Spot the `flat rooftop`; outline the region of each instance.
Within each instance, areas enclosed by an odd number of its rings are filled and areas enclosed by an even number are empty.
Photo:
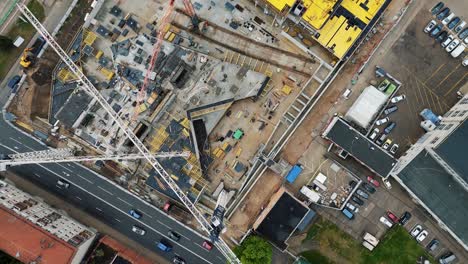
[[[466,151],[468,148],[468,122],[466,119],[462,124],[449,135],[435,150],[439,156],[443,158],[446,163],[462,177],[464,181],[468,183],[468,164],[467,160]]]
[[[271,5],[272,6],[278,10],[278,11],[282,11],[286,8],[291,8],[294,4],[297,1],[295,0],[267,0]]]
[[[71,263],[76,250],[70,245],[21,218],[12,213],[8,210],[0,206],[0,250],[14,257],[24,263],[31,263],[40,259],[40,263]]]
[[[370,169],[382,177],[386,177],[389,173],[396,163],[396,161],[392,156],[347,123],[342,119],[338,117],[334,117],[324,131],[322,136],[340,147],[349,153],[353,157]]]
[[[305,21],[315,28],[320,30],[330,16],[335,5],[337,4],[338,0],[304,0],[303,3],[304,7],[307,8],[302,17]]]
[[[414,158],[397,176],[409,190],[421,200],[437,217],[443,221],[446,226],[461,240],[468,245],[468,222],[466,218],[468,215],[468,191],[450,174],[425,150],[424,150]]]

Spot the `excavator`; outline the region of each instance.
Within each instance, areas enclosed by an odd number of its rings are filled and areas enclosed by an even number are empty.
[[[28,48],[24,49],[23,53],[20,59],[20,65],[24,68],[28,68],[32,66],[36,60],[37,56],[46,42],[42,37],[38,37],[32,46]]]

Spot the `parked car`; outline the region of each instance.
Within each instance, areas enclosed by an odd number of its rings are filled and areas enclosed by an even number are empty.
[[[359,211],[359,208],[351,203],[349,202],[345,204],[346,208],[348,208],[351,212],[356,213]]]
[[[397,103],[405,99],[407,97],[403,94],[401,95],[396,96],[391,99],[391,103]]]
[[[378,139],[376,140],[376,144],[381,145],[382,145],[386,138],[387,138],[387,134],[382,133]]]
[[[142,228],[138,226],[134,225],[132,228],[132,231],[136,233],[136,234],[143,235],[147,232]]]
[[[396,154],[397,149],[398,151],[399,145],[395,143],[396,144],[393,144],[389,151],[391,154]]]
[[[401,217],[400,216],[399,222],[401,225],[405,225],[410,219],[412,217],[411,213],[410,213],[406,211],[406,213],[405,211]]]
[[[379,187],[380,185],[380,183],[372,176],[367,176],[367,180],[376,187]]]
[[[435,26],[430,33],[430,36],[434,38],[439,35],[442,30],[443,26],[439,24]]]
[[[22,78],[18,75],[13,76],[8,82],[7,85],[10,89],[14,89],[20,81],[21,79]]]
[[[462,64],[464,67],[468,66],[468,56],[465,56],[465,57],[462,62]]]
[[[456,37],[452,35],[449,35],[441,44],[442,47],[444,48],[448,46],[453,40]]]
[[[453,31],[456,33],[460,32],[465,26],[466,25],[466,21],[462,21],[459,25],[457,25]]]
[[[399,221],[399,220],[396,215],[391,212],[392,211],[387,211],[386,213],[387,217],[393,221],[393,223],[398,223]]]
[[[422,226],[418,224],[417,225],[413,227],[414,228],[410,231],[410,235],[413,237],[414,237],[418,236],[421,231],[422,231]]]
[[[212,243],[208,241],[204,241],[202,245],[205,249],[210,250],[213,248],[213,244]]]
[[[447,16],[447,17],[442,20],[442,24],[445,25],[446,25],[454,18],[455,14],[453,12],[451,13]]]
[[[432,15],[434,15],[438,13],[444,6],[444,3],[442,2],[440,2],[434,6],[431,10]]]
[[[349,182],[350,187],[353,189],[354,189],[357,184],[357,182],[353,180]]]
[[[464,39],[464,38],[468,37],[468,27],[466,28],[458,35],[460,39]]]
[[[450,53],[451,52],[459,45],[460,41],[458,39],[454,39],[446,48],[445,50]]]
[[[176,264],[186,264],[185,260],[179,256],[174,256],[172,260],[173,263]]]
[[[137,219],[140,219],[142,216],[142,214],[138,211],[134,209],[133,209],[129,211],[129,214],[133,217]]]
[[[376,189],[369,184],[365,183],[364,182],[361,186],[368,192],[372,194],[376,192]]]
[[[442,264],[448,264],[452,263],[457,259],[455,255],[452,252],[448,252],[444,254],[439,258],[439,263]]]
[[[442,43],[447,37],[448,34],[447,31],[442,31],[436,38],[436,42]]]
[[[459,56],[464,52],[466,48],[465,44],[461,44],[455,48],[450,54],[453,58],[457,58]],[[468,36],[467,39],[468,41]]]
[[[380,119],[375,122],[376,125],[379,126],[388,122],[389,121],[389,117],[385,117],[385,118]]]
[[[369,194],[368,194],[364,191],[363,190],[358,188],[356,191],[356,194],[360,196],[362,198],[367,199],[369,198]]]
[[[382,146],[383,149],[386,150],[389,148],[392,143],[392,140],[391,139],[387,139],[383,145]]]
[[[450,12],[450,9],[447,7],[443,8],[445,9],[441,9],[443,10],[439,12],[436,17],[438,20],[442,20],[448,16]]]
[[[384,110],[384,114],[387,115],[391,114],[392,113],[397,111],[398,109],[399,108],[395,105],[391,106],[388,108]]]
[[[385,216],[383,216],[380,218],[380,222],[387,226],[387,227],[391,228],[393,225],[393,223],[388,220]]]
[[[427,230],[422,230],[424,231],[421,231],[419,235],[416,238],[417,241],[420,242],[424,241],[427,238],[428,232]]]
[[[353,220],[354,219],[354,215],[349,209],[345,208],[342,211],[343,215],[345,215],[349,220]]]
[[[388,178],[388,177],[386,178],[382,178],[382,182],[383,182],[385,187],[390,190],[392,187],[392,186]]]
[[[378,128],[374,128],[374,129],[371,134],[370,133],[369,139],[373,141],[375,140],[380,131]]]
[[[431,240],[428,244],[426,248],[430,251],[433,251],[437,249],[440,244],[440,241],[436,239],[432,239],[434,240]]]
[[[460,24],[461,19],[458,17],[453,18],[448,24],[447,26],[451,31],[459,22]]]
[[[175,241],[179,241],[181,237],[179,234],[171,230],[168,232],[168,236]]]
[[[431,32],[433,29],[437,24],[437,23],[435,20],[431,20],[426,26],[424,29],[424,32],[427,33]]]
[[[361,206],[364,205],[364,201],[357,197],[358,196],[353,195],[351,199],[352,201]]]
[[[396,123],[394,122],[389,123],[385,128],[384,131],[385,134],[389,134],[396,126]]]

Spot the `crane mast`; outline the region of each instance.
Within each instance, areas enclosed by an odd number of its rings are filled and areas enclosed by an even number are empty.
[[[101,93],[97,90],[91,82],[83,73],[80,69],[60,46],[53,37],[43,26],[29,9],[24,4],[18,3],[17,6],[19,10],[35,29],[40,33],[61,59],[69,68],[72,73],[77,77],[83,85],[81,87],[100,104],[102,108],[108,112],[110,117],[122,130],[128,138],[151,165],[157,173],[173,191],[192,214],[206,232],[211,235],[215,231],[203,214],[197,209],[195,205],[185,194],[183,190],[181,190],[177,184],[153,155],[149,150],[117,114]],[[219,250],[227,259],[230,263],[241,263],[235,254],[221,238],[217,237],[213,242]]]

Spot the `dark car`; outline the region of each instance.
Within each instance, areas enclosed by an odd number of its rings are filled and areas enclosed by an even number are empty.
[[[412,213],[406,212],[400,217],[399,222],[401,225],[405,225],[410,219],[412,215],[410,214]]]
[[[358,197],[353,195],[351,199],[352,199],[352,201],[361,206],[364,205],[364,201],[359,198]]]
[[[447,26],[450,29],[452,29],[462,20],[458,17],[456,17],[452,19]]]
[[[429,242],[426,248],[430,251],[435,251],[433,250],[437,249],[440,244],[440,241],[436,239],[434,239],[430,242]]]
[[[432,15],[434,15],[438,13],[444,6],[444,3],[442,2],[440,2],[434,6],[431,10]]]
[[[364,183],[363,182],[362,186],[365,190],[372,194],[376,192],[374,191],[376,191],[374,187],[373,188],[370,184]]]
[[[436,16],[438,20],[442,20],[447,17],[450,13],[450,9],[447,7],[445,8],[436,15],[438,16]]]
[[[175,241],[179,241],[181,237],[179,234],[173,231],[169,231],[168,234],[169,237]]]
[[[443,26],[439,24],[435,26],[430,33],[430,36],[434,38],[438,36],[442,30]]]
[[[441,256],[440,255],[439,262],[441,264],[447,264],[452,263],[457,259],[455,255],[451,252],[450,251],[446,253]]]
[[[368,194],[364,191],[361,189],[357,189],[356,192],[356,194],[365,199],[368,199],[369,198],[369,194]]]
[[[384,130],[385,135],[386,134],[388,134],[396,127],[396,123],[394,122],[392,122],[388,124]]]
[[[398,109],[399,108],[395,105],[391,106],[388,108],[384,110],[384,114],[387,115],[391,114],[392,113],[397,111]]]
[[[19,75],[17,75],[13,76],[8,82],[7,85],[10,89],[14,89],[19,82],[20,82],[21,78]]]
[[[462,39],[466,39],[464,38],[468,37],[468,28],[466,28],[459,34],[459,38]]]
[[[350,181],[349,183],[350,187],[354,189],[357,184],[357,182],[353,180],[354,181]]]
[[[447,31],[443,31],[437,36],[436,41],[440,43],[446,39],[448,35]]]

